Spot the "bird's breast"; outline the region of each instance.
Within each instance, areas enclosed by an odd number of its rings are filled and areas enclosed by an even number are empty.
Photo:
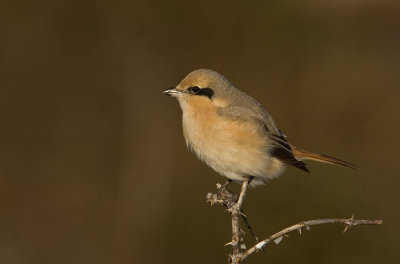
[[[271,168],[272,160],[268,151],[268,137],[264,135],[261,126],[255,122],[231,119],[218,114],[216,107],[202,108],[202,111],[189,111],[192,109],[185,109],[183,112],[183,127],[185,140],[189,148],[203,161],[219,173],[233,180],[239,180],[245,176],[257,176],[265,178]]]

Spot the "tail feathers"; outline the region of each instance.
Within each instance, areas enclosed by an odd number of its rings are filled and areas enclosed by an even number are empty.
[[[291,146],[293,154],[296,158],[301,160],[303,159],[308,160],[312,160],[325,163],[331,164],[338,165],[354,169],[360,169],[357,165],[338,159],[327,155],[316,153],[310,152],[296,147],[292,145]]]

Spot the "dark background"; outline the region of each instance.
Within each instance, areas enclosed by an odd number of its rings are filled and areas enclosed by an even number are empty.
[[[398,1],[379,0],[279,1],[237,1],[2,1],[0,13],[0,263],[226,263],[228,248],[222,246],[231,239],[230,216],[219,207],[205,204],[205,194],[225,180],[200,162],[186,150],[181,130],[181,112],[176,101],[161,94],[163,90],[178,83],[189,72],[198,68],[210,68],[221,72],[237,86],[256,98],[268,109],[292,143],[304,148],[333,155],[360,165],[364,169],[357,171],[309,162],[310,175],[290,167],[282,177],[250,191],[244,203],[247,215],[259,236],[264,237],[301,220],[330,217],[350,217],[353,213],[360,219],[384,219],[382,227],[355,227],[342,235],[343,226],[318,226],[300,236],[294,233],[278,246],[268,245],[265,255],[259,254],[250,257],[246,263],[397,263],[399,258],[400,186],[399,172],[400,96],[399,86],[400,66],[400,5]],[[254,244],[250,237],[246,245]]]

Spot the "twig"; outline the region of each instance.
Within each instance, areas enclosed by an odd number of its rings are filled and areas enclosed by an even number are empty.
[[[275,240],[277,244],[280,242],[283,236],[292,231],[297,230],[301,233],[302,228],[309,230],[309,227],[314,225],[329,224],[344,224],[345,228],[343,232],[346,232],[349,227],[360,225],[380,225],[384,222],[381,220],[358,220],[354,219],[354,214],[351,218],[347,219],[321,219],[305,221],[299,223],[292,226],[286,228],[274,234],[268,238],[256,244],[256,245],[249,249],[240,256],[241,260],[243,260],[252,254],[256,252],[262,248],[266,245]]]
[[[216,184],[217,188],[217,192],[216,194],[210,193],[208,193],[206,197],[206,201],[210,203],[212,205],[216,204],[220,204],[226,207],[229,212],[231,213],[231,209],[234,204],[237,203],[239,196],[238,194],[234,193],[227,189],[227,186],[231,183],[231,179],[223,184],[222,185],[218,183]],[[251,226],[245,214],[244,213],[243,209],[241,209],[241,216],[244,223],[252,236],[255,238],[256,242],[259,242],[259,240]]]
[[[331,219],[321,219],[305,221],[299,223],[286,228],[274,234],[258,243],[246,251],[242,252],[245,247],[241,243],[241,233],[239,220],[240,214],[243,218],[243,220],[248,227],[251,233],[254,234],[243,212],[242,207],[243,202],[250,179],[244,181],[239,195],[230,191],[226,188],[230,182],[229,181],[222,185],[217,183],[217,194],[208,193],[206,199],[211,205],[216,204],[223,204],[232,215],[232,241],[228,244],[232,245],[232,253],[230,256],[230,263],[238,264],[244,260],[250,255],[263,249],[265,246],[273,241],[277,244],[280,242],[287,233],[297,230],[300,234],[303,228],[309,230],[311,226],[325,224],[345,224],[344,232],[346,232],[350,227],[360,225],[380,225],[384,222],[381,220],[358,220],[354,219],[354,215],[348,219],[339,219],[335,218]],[[257,241],[259,239],[254,235]]]
[[[251,226],[249,222],[248,221],[247,217],[244,213],[243,209],[242,208],[241,213],[242,219],[247,228],[250,232],[251,234],[254,238],[256,242],[259,242],[259,240],[257,236]]]

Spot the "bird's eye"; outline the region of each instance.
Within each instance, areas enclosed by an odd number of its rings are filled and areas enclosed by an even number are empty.
[[[193,86],[195,87],[191,87],[191,91],[195,93],[198,93],[201,89],[197,86]]]

